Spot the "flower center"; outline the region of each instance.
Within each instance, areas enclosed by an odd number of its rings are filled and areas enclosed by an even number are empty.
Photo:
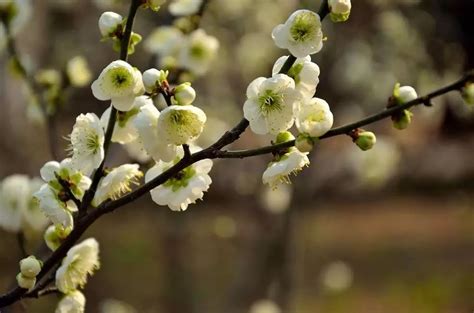
[[[172,112],[171,111],[169,118],[172,124],[174,124],[178,126],[190,125],[193,121],[194,117],[194,115],[186,111],[176,110]]]
[[[87,134],[85,144],[87,148],[88,151],[92,154],[96,154],[100,147],[99,138],[98,134],[94,132],[91,132]]]
[[[297,42],[304,42],[313,38],[314,38],[317,30],[318,24],[317,16],[310,12],[303,12],[296,16],[294,21],[290,29],[290,33],[293,40]]]
[[[323,111],[321,110],[309,115],[308,115],[306,120],[312,123],[317,123],[321,122],[325,120],[325,115]]]
[[[132,76],[127,69],[123,68],[115,68],[111,70],[110,70],[108,75],[109,79],[110,82],[113,87],[117,89],[127,88],[127,87],[131,86],[132,82]]]
[[[195,43],[197,44],[193,44],[190,49],[190,53],[192,57],[200,59],[205,57],[206,53],[206,49],[205,46],[200,43]]]
[[[165,187],[171,188],[173,192],[185,187],[188,186],[190,180],[196,173],[195,169],[192,167],[194,166],[190,166],[179,172],[174,176],[166,181],[164,184]]]
[[[265,115],[269,114],[273,111],[281,111],[282,109],[283,97],[282,95],[277,93],[272,90],[266,90],[263,94],[259,96],[258,103],[259,103],[261,112]]]

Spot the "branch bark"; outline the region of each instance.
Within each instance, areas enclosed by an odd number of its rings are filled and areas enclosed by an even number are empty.
[[[363,119],[349,124],[334,128],[319,138],[320,140],[329,138],[340,135],[346,135],[352,131],[360,127],[365,126],[384,119],[390,117],[395,113],[422,104],[430,103],[432,99],[453,91],[458,91],[468,83],[470,82],[474,82],[474,72],[471,71],[459,80],[447,86],[441,88],[426,95],[401,105],[389,108],[369,116]],[[293,146],[295,145],[295,139],[281,144],[272,145],[254,149],[230,151],[220,151],[216,152],[216,158],[244,158],[267,154],[270,153],[275,153]]]

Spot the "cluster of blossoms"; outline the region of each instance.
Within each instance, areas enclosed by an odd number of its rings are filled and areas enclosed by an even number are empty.
[[[145,43],[145,46],[148,52],[159,56],[159,61],[158,65],[163,68],[172,69],[176,68],[185,70],[196,76],[200,76],[206,73],[210,68],[217,54],[219,43],[215,37],[209,35],[202,29],[198,29],[187,33],[175,26],[163,26],[155,29]]]
[[[169,8],[170,13],[181,18],[177,19],[174,26],[161,26],[156,28],[150,35],[145,43],[145,47],[148,52],[158,56],[158,66],[165,69],[177,69],[186,71],[195,76],[200,76],[206,73],[210,68],[217,54],[219,47],[219,43],[216,38],[208,34],[202,29],[195,29],[192,27],[194,15],[198,13],[203,4],[203,0],[175,0],[170,3]]]
[[[52,116],[62,104],[64,95],[64,90],[69,87],[81,88],[89,84],[92,76],[87,62],[83,56],[75,56],[69,60],[61,70],[53,69],[42,69],[37,71],[33,78],[42,91],[40,95],[36,94],[34,90],[31,90],[31,86],[25,85],[25,93],[29,99],[29,104],[27,108],[27,115],[30,120],[40,123],[44,123],[45,117],[45,112]],[[8,33],[13,39],[24,27],[30,18],[32,10],[30,0],[2,0],[0,3],[0,52],[4,47],[7,40],[7,27]],[[19,56],[12,56],[10,62],[10,70],[21,77],[26,75],[23,60],[18,60]],[[41,109],[39,96],[45,101],[45,107]]]
[[[75,312],[80,313],[85,311],[85,296],[78,290],[84,286],[87,281],[88,275],[93,274],[94,271],[100,267],[98,242],[94,239],[90,238],[76,245],[70,249],[56,272],[55,279],[55,283],[58,291],[62,293],[62,297],[57,306],[55,313],[66,313]],[[19,261],[20,272],[17,276],[18,285],[22,288],[30,290],[34,289],[36,282],[36,278],[41,272],[43,263],[32,255]]]
[[[320,51],[323,46],[323,35],[320,15],[308,10],[299,10],[290,15],[286,22],[275,27],[272,33],[273,40],[277,46],[283,49],[288,49],[292,56],[284,56],[278,59],[273,66],[272,77],[260,77],[251,82],[247,89],[247,99],[243,107],[244,116],[248,121],[253,132],[260,135],[270,134],[276,136],[275,145],[296,139],[288,130],[295,124],[299,134],[295,148],[285,149],[276,154],[263,175],[263,182],[274,188],[283,182],[289,182],[289,175],[297,173],[304,167],[309,165],[309,160],[307,156],[317,138],[325,134],[333,126],[333,115],[328,104],[325,100],[314,97],[319,81],[320,68],[311,61],[311,55]],[[294,55],[296,59],[288,70],[282,73],[284,66]]]
[[[100,116],[93,113],[79,114],[70,135],[70,156],[60,162],[48,161],[40,170],[41,180],[15,175],[4,180],[0,188],[0,226],[12,231],[19,231],[26,225],[35,229],[43,229],[48,221],[37,213],[41,210],[51,223],[44,233],[45,244],[53,251],[58,249],[75,227],[84,199],[96,209],[109,200],[114,200],[131,191],[131,186],[139,183],[143,176],[146,183],[152,182],[189,155],[202,150],[195,143],[203,131],[207,118],[203,110],[194,105],[197,94],[189,82],[173,85],[168,81],[169,69],[186,70],[195,75],[202,75],[210,68],[219,46],[218,40],[199,29],[188,32],[177,26],[164,26],[155,30],[146,42],[146,49],[160,57],[160,70],[152,68],[142,72],[124,60],[115,60],[105,67],[91,86],[92,95],[97,99],[111,104]],[[275,27],[272,34],[275,45],[292,53],[275,60],[271,77],[258,77],[249,84],[242,112],[254,134],[273,136],[272,144],[288,147],[284,144],[294,140],[294,147],[279,149],[273,156],[262,176],[263,183],[275,188],[281,184],[290,182],[290,175],[298,173],[310,163],[308,155],[318,140],[332,128],[334,120],[329,104],[325,100],[315,97],[319,81],[320,69],[310,56],[322,50],[324,38],[320,15],[308,10],[298,10],[289,16],[286,22]],[[79,290],[99,266],[99,244],[91,237],[70,249],[56,272],[55,285],[63,295],[55,313],[84,312],[85,297]],[[213,166],[212,159],[203,159],[184,168],[150,191],[153,202],[176,211],[183,211],[203,197],[212,182],[209,174]],[[104,169],[106,137],[111,134],[110,141],[129,147],[138,147],[153,163],[144,175],[138,164],[125,164],[109,169]],[[119,49],[125,35],[126,19],[114,12],[105,12],[99,18],[99,29],[103,39],[112,41],[115,49]],[[17,282],[20,287],[29,290],[34,288],[42,267],[41,261],[31,256],[21,261]],[[67,65],[66,74],[69,84],[80,87],[89,83],[91,75],[83,58],[72,59]],[[203,0],[173,0],[168,7],[173,15],[187,18],[199,13]],[[351,7],[350,0],[331,0],[327,3],[333,22],[342,22],[349,18]],[[396,85],[388,107],[407,104],[418,97],[413,87]],[[348,134],[362,151],[371,149],[376,143],[375,133],[356,128]],[[0,16],[12,24],[21,14],[5,13],[26,0],[0,2]],[[405,129],[411,121],[412,114],[408,109],[394,113],[392,117],[395,129]],[[36,79],[45,85],[60,86],[58,72],[45,71]],[[140,2],[143,7],[156,11],[164,4],[164,0],[148,0]],[[267,301],[255,306],[255,312],[266,311],[279,312],[278,307]],[[142,38],[139,34],[132,33],[128,50],[131,55]],[[468,102],[473,102],[473,84],[468,84],[462,91]],[[166,107],[160,111],[152,100],[159,95],[166,103]]]

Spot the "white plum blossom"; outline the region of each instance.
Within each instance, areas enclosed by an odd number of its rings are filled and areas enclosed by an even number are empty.
[[[174,89],[174,95],[173,97],[177,104],[180,105],[190,105],[194,101],[196,97],[196,93],[194,89],[191,85],[191,84],[187,82],[179,85]]]
[[[200,136],[203,130],[207,118],[205,113],[199,108],[192,105],[172,105],[160,112],[157,125],[158,138],[164,142],[162,143],[176,145],[188,144]]]
[[[32,195],[39,190],[43,184],[42,179],[36,177],[29,180],[29,185],[30,193],[28,197],[28,205],[23,215],[23,226],[27,228],[35,231],[39,231],[43,230],[48,223],[48,220],[41,210],[38,203]]]
[[[311,99],[303,101],[300,105],[295,108],[296,121],[296,125],[299,132],[307,134],[312,137],[319,137],[323,135],[330,130],[333,124],[333,115],[328,104],[325,100],[318,98],[311,98]]]
[[[330,11],[330,16],[333,22],[341,22],[346,21],[349,17],[351,10],[351,0],[328,0],[328,4]]]
[[[320,71],[319,66],[315,63],[311,62],[311,58],[312,57],[308,56],[304,58],[297,58],[295,62],[288,72],[287,75],[291,77],[295,82],[295,90],[299,92],[303,98],[312,98],[316,91],[317,86],[319,82],[319,77]],[[279,73],[289,56],[281,56],[275,63],[272,71],[272,75],[275,75]]]
[[[142,164],[144,164],[148,163],[151,159],[151,157],[147,152],[145,148],[141,138],[137,138],[137,139],[127,144],[123,145],[123,147],[126,151],[131,159],[136,161]]]
[[[184,41],[184,36],[181,30],[173,26],[161,26],[153,30],[146,40],[144,46],[146,50],[150,53],[157,54],[163,57],[171,55],[178,53],[178,52]]]
[[[264,172],[262,178],[264,184],[268,184],[272,188],[276,188],[282,183],[290,183],[289,175],[293,174],[295,175],[299,172],[305,167],[309,165],[310,162],[307,156],[308,153],[301,153],[297,148],[291,147],[286,154],[277,156],[275,160],[270,163],[267,168]]]
[[[140,96],[134,99],[134,103],[132,107],[129,111],[124,112],[122,111],[118,111],[115,125],[111,141],[116,142],[122,144],[126,144],[132,142],[138,138],[138,132],[135,126],[134,121],[140,111],[141,107],[148,104],[153,105],[153,101],[150,97],[146,96]],[[104,129],[106,128],[110,117],[111,108],[109,107],[102,115],[100,121],[101,124]]]
[[[328,3],[331,13],[340,14],[344,14],[351,11],[351,0],[329,0]]]
[[[214,60],[219,46],[218,40],[214,37],[206,34],[206,32],[202,29],[197,29],[186,37],[180,50],[179,61],[179,65],[197,75],[202,75],[209,70],[211,64]]]
[[[198,13],[199,10],[202,4],[203,0],[174,0],[169,4],[169,9],[170,13],[176,16],[187,16],[192,15]]]
[[[311,54],[315,54],[321,50],[323,46],[323,35],[321,27],[321,20],[318,14],[308,10],[297,10],[292,14],[284,24],[277,25],[273,30],[272,37],[276,45],[280,48],[289,50],[291,54],[298,58],[303,58]]]
[[[61,300],[59,301],[55,311],[55,313],[84,313],[85,311],[86,298],[80,291],[76,290],[63,296]]]
[[[277,134],[290,128],[294,122],[294,118],[293,111],[298,97],[295,91],[295,82],[289,76],[282,74],[277,74],[270,78],[259,77],[249,84],[247,91],[247,99],[243,106],[244,116],[250,123],[250,127],[255,134]]]
[[[35,197],[39,203],[40,208],[47,217],[56,225],[64,229],[68,229],[73,227],[73,218],[71,213],[77,211],[77,207],[72,200],[65,201],[59,197],[59,193],[50,186],[48,184],[44,184],[39,191],[35,193]]]
[[[71,159],[65,159],[60,163],[53,161],[48,162],[41,168],[40,173],[42,178],[46,183],[33,195],[39,202],[39,207],[48,218],[56,225],[64,229],[73,227],[73,219],[71,213],[78,209],[74,202],[68,197],[63,185],[57,180],[59,178],[68,185],[70,193],[79,200],[81,200],[86,190],[90,188],[91,182],[90,178],[84,175],[80,172],[72,168],[71,163]]]
[[[12,232],[16,232],[28,230],[39,231],[45,227],[48,221],[39,208],[38,203],[33,198],[33,194],[38,191],[43,183],[41,179],[37,178],[30,178],[25,175],[15,174],[5,178],[0,184],[0,227]]]
[[[3,180],[0,186],[0,227],[1,227],[8,231],[17,232],[21,230],[24,213],[27,209],[28,203],[31,196],[28,176],[16,174],[7,177]]]
[[[135,98],[143,94],[144,92],[144,88],[142,80],[142,76],[139,70],[133,67],[125,61],[117,60],[108,65],[100,74],[97,80],[94,81],[92,85],[92,92],[97,99],[102,101],[111,100],[113,106],[120,111],[126,111],[130,110],[134,103]]]
[[[67,62],[66,69],[66,73],[68,78],[71,85],[75,87],[83,87],[90,83],[92,76],[89,66],[86,59],[82,56],[76,56],[71,59]]]
[[[111,171],[104,177],[102,177],[100,181],[92,203],[92,205],[97,206],[104,201],[108,199],[116,199],[123,194],[127,192],[131,191],[130,186],[132,184],[138,184],[138,179],[144,175],[139,169],[139,164],[125,164],[115,168]]]
[[[165,143],[158,133],[158,122],[160,115],[160,113],[156,107],[152,104],[148,104],[141,107],[140,111],[134,121],[135,126],[138,131],[140,140],[147,153],[157,162],[161,160],[168,162],[172,161],[177,156],[177,145]]]
[[[90,175],[102,162],[104,158],[104,130],[99,119],[95,113],[88,113],[86,114],[80,114],[76,119],[70,138],[71,144],[70,149],[72,153],[71,160],[73,167],[79,170],[86,175]]]
[[[195,203],[198,199],[202,199],[205,191],[207,191],[212,181],[208,174],[212,168],[213,163],[211,159],[206,159],[197,162],[184,169],[161,185],[151,190],[150,193],[153,201],[159,205],[167,206],[174,211],[182,211],[186,210],[189,204]],[[178,162],[180,158],[179,157],[173,162],[166,162],[158,161],[156,165],[149,169],[145,175],[145,181],[148,182],[168,169]],[[192,146],[193,151],[198,149]],[[182,149],[180,154],[182,155]]]
[[[146,70],[143,74],[143,82],[146,92],[153,94],[153,93],[157,93],[159,90],[158,90],[161,86],[167,79],[168,73],[168,71],[159,70],[152,68],[153,69]]]
[[[119,14],[118,14],[114,12],[107,11],[109,12],[105,12],[100,16],[99,21],[99,28],[101,35],[105,38],[112,37],[115,35],[113,34],[117,32],[119,26],[121,26],[123,21],[123,17]]]
[[[83,287],[87,281],[87,277],[100,267],[99,254],[99,243],[93,238],[89,238],[71,248],[63,260],[61,265],[56,273],[56,285],[59,291],[66,294],[76,290],[79,287]]]

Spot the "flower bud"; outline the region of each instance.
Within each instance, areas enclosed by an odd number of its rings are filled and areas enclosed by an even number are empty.
[[[143,76],[143,82],[145,89],[148,93],[155,93],[157,88],[158,87],[165,81],[167,80],[168,75],[168,71],[158,70],[153,68],[144,72],[142,78]]]
[[[474,83],[468,83],[462,88],[461,93],[464,100],[467,104],[473,105],[474,103]]]
[[[329,0],[328,5],[329,5],[330,13],[331,20],[334,22],[343,22],[347,20],[348,20],[351,10],[351,1],[349,0]]]
[[[398,82],[394,88],[392,97],[389,99],[389,103],[388,107],[391,107],[404,104],[414,100],[418,98],[417,92],[413,87],[409,86],[401,86]],[[408,110],[404,110],[393,114],[391,118],[392,119],[394,128],[401,130],[407,128],[411,122],[411,118],[413,114]]]
[[[392,116],[392,120],[394,128],[401,130],[406,129],[411,122],[411,118],[413,114],[409,111],[408,110],[404,110],[400,112],[393,115]]]
[[[129,54],[133,54],[135,51],[135,46],[142,41],[142,37],[140,34],[133,32],[132,31],[129,44],[128,51]],[[120,42],[120,46],[121,45],[121,41],[117,40],[116,42]],[[117,50],[120,51],[120,49]]]
[[[70,228],[65,228],[58,227],[54,225],[50,225],[47,229],[44,234],[44,238],[45,242],[49,249],[53,251],[55,251],[62,243],[64,239],[68,236],[72,229]]]
[[[112,35],[115,33],[123,21],[123,17],[115,12],[112,12],[108,11],[110,12],[105,12],[100,16],[99,21],[99,28],[101,33],[103,37],[113,37]]]
[[[279,144],[287,142],[295,139],[295,138],[290,132],[286,131],[284,132],[280,132],[277,136],[275,142],[275,144]]]
[[[412,101],[418,98],[417,92],[416,91],[413,87],[409,86],[402,86],[401,87],[399,83],[397,83],[394,88],[393,93],[393,97],[397,102],[399,104],[404,104],[408,102]]]
[[[19,273],[16,278],[18,284],[21,288],[30,290],[35,286],[36,282],[36,278],[28,278]]]
[[[301,133],[300,133],[297,138],[295,143],[295,147],[301,152],[303,152],[303,153],[312,151],[312,150],[314,146],[314,141],[312,137],[307,134]]]
[[[356,134],[356,137],[354,141],[354,142],[361,150],[366,151],[372,149],[376,142],[376,137],[374,133],[369,131],[361,131]]]
[[[21,275],[22,275],[26,278],[34,278],[38,275],[41,270],[41,262],[33,256],[29,256],[29,257],[23,259],[19,262],[20,266]]]
[[[174,93],[174,98],[176,101],[178,105],[190,105],[194,101],[196,97],[196,93],[194,89],[195,88],[192,88],[190,83],[186,82],[181,84],[175,88]]]

